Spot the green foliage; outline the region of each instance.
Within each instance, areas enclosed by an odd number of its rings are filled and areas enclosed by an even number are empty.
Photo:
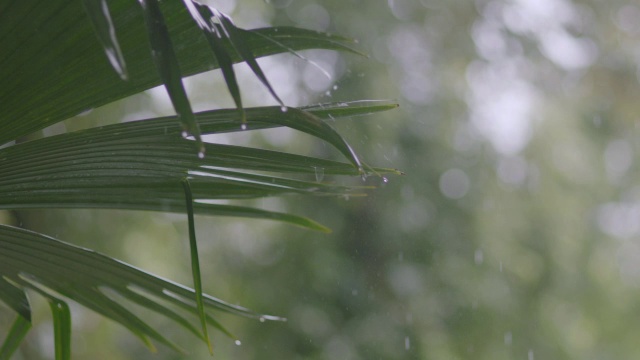
[[[202,200],[250,199],[291,193],[309,196],[359,196],[369,187],[350,187],[296,179],[293,175],[314,173],[320,169],[326,174],[357,175],[399,173],[394,169],[372,168],[364,164],[349,145],[324,119],[373,113],[394,108],[396,104],[371,101],[328,104],[299,108],[286,107],[275,93],[256,61],[257,57],[312,48],[320,48],[354,52],[347,38],[289,27],[243,30],[236,27],[226,15],[190,0],[170,1],[83,0],[71,2],[55,2],[44,6],[34,1],[11,1],[2,5],[2,37],[9,40],[3,46],[0,97],[3,107],[0,118],[0,174],[0,208],[10,210],[34,208],[105,208],[187,213],[194,289],[165,280],[107,256],[54,239],[43,234],[7,225],[0,225],[0,300],[19,315],[0,350],[0,358],[9,358],[30,327],[31,311],[25,290],[29,289],[49,301],[54,320],[56,360],[71,358],[71,315],[64,299],[70,299],[123,325],[153,349],[151,340],[184,351],[135,314],[125,303],[134,303],[174,321],[210,345],[207,324],[232,336],[209,312],[215,310],[263,320],[282,320],[277,317],[254,313],[203,293],[193,214],[272,219],[327,233],[329,228],[301,216],[236,205],[209,203]],[[161,84],[167,89],[177,116],[150,119],[96,128],[24,142],[23,137],[75,115]],[[342,162],[246,147],[203,143],[200,135],[271,128],[288,127],[319,138],[334,146],[348,161]],[[238,109],[193,112],[182,82],[182,77],[220,67]],[[280,105],[275,107],[243,108],[232,63],[245,62]],[[202,327],[197,329],[187,315],[198,317]]]

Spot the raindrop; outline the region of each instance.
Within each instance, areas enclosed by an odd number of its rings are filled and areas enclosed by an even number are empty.
[[[332,89],[335,90],[339,89],[338,88],[338,85],[333,85]]]
[[[528,360],[534,360],[534,353],[532,349],[531,348],[528,352]]]
[[[242,130],[246,130],[247,128],[247,124],[243,123],[240,125],[240,129]]]
[[[199,151],[198,154],[198,158],[200,159],[204,159],[205,155],[204,151]]]
[[[263,323],[267,320],[263,317],[260,317],[259,320],[259,321]]]
[[[181,135],[183,138],[187,138],[188,134],[187,131],[182,131]]]
[[[240,340],[235,340],[235,345],[240,346],[242,344]]]
[[[324,176],[324,169],[321,167],[314,167],[315,173],[315,177],[317,182],[321,182],[323,180]]]
[[[366,173],[362,173],[361,176],[362,181],[365,182],[367,179],[368,175]]]
[[[382,177],[382,181],[385,183],[388,183],[389,181],[387,177]]]
[[[410,339],[407,335],[405,338],[405,350],[409,350],[411,345],[410,343]]]
[[[289,109],[285,106],[281,106],[281,112],[287,112],[288,110]]]
[[[325,95],[331,97],[331,91],[327,90],[325,93]]]

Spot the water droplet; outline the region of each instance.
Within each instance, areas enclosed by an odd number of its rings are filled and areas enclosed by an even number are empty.
[[[288,110],[289,109],[285,106],[281,106],[281,112],[287,112]]]
[[[361,176],[362,181],[365,182],[367,180],[368,176],[366,173],[362,173]]]
[[[241,130],[246,130],[247,128],[247,124],[243,123],[242,122],[241,127],[240,125]]]
[[[324,176],[324,169],[321,167],[314,167],[315,173],[315,177],[317,182],[321,182],[323,180]]]
[[[338,85],[333,85],[332,89],[335,90],[339,89],[338,88]]]
[[[528,352],[528,360],[534,360],[534,353],[532,349],[531,348]]]
[[[385,183],[388,183],[389,181],[387,177],[382,177],[382,181]]]
[[[187,131],[183,131],[182,130],[181,135],[183,138],[187,138],[188,134]]]
[[[235,340],[235,345],[240,346],[242,344],[240,340]]]
[[[330,97],[331,95],[331,91],[328,91],[328,89],[325,93],[325,95]]]
[[[267,320],[263,317],[260,317],[259,320],[259,321],[263,323]]]
[[[409,350],[411,345],[410,343],[410,339],[407,335],[405,338],[405,350]]]
[[[205,155],[204,151],[199,151],[198,154],[198,158],[200,159],[204,159]]]

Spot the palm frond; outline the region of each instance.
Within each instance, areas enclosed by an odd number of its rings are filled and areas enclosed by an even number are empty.
[[[276,317],[257,314],[203,293],[195,234],[194,214],[244,217],[276,220],[328,233],[326,227],[306,217],[235,204],[214,202],[293,194],[316,196],[363,196],[368,187],[338,185],[299,177],[318,172],[329,175],[399,174],[399,170],[367,167],[341,135],[324,120],[373,113],[397,107],[393,102],[366,101],[316,105],[298,108],[285,107],[256,61],[258,57],[313,48],[355,52],[350,39],[319,32],[286,27],[245,30],[236,27],[228,16],[191,0],[177,1],[80,0],[76,3],[54,2],[45,7],[37,0],[11,0],[0,5],[0,38],[4,42],[0,61],[0,104],[4,105],[0,117],[0,157],[0,209],[55,208],[105,208],[187,213],[188,217],[194,290],[161,278],[111,258],[35,232],[0,224],[0,300],[18,315],[0,350],[0,359],[9,358],[31,326],[31,313],[26,288],[42,296],[49,302],[54,320],[56,359],[70,359],[71,318],[66,299],[71,299],[123,325],[153,349],[152,339],[178,351],[182,350],[125,306],[132,302],[170,319],[210,345],[206,324],[232,336],[210,313],[215,310],[253,318],[283,320]],[[79,113],[160,85],[165,85],[177,115],[96,128],[5,146],[10,142]],[[255,148],[203,143],[200,135],[281,127],[293,128],[327,142],[345,157],[346,163]],[[237,108],[194,113],[182,83],[183,77],[220,67]],[[281,106],[244,109],[232,64],[244,61]],[[192,324],[193,318],[200,319],[200,330]]]
[[[83,112],[162,84],[149,49],[142,11],[136,1],[109,1],[110,14],[118,34],[119,44],[127,64],[128,80],[123,82],[104,55],[104,49],[94,34],[92,23],[81,5],[64,2],[48,3],[45,11],[38,0],[10,0],[6,7],[11,11],[0,12],[0,20],[3,30],[3,50],[0,56],[0,102],[7,104],[0,113],[0,145],[18,138]],[[289,51],[315,48],[355,52],[351,47],[353,41],[339,36],[289,27],[276,27],[252,30],[237,29],[236,39],[250,49],[256,58]],[[211,53],[206,40],[183,5],[180,1],[163,1],[160,6],[172,40],[181,46],[174,48],[183,77],[219,68],[219,62]],[[243,61],[228,38],[222,38],[222,45],[234,64]]]

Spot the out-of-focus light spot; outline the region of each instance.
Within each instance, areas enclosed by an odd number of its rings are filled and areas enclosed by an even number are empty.
[[[292,0],[265,0],[265,2],[275,7],[280,9],[288,7],[294,1]]]
[[[265,129],[260,132],[261,135],[270,145],[278,147],[284,147],[292,142],[295,137],[295,130],[288,128],[277,128],[275,129]]]
[[[636,35],[640,34],[640,22],[637,20],[640,19],[640,6],[628,4],[619,8],[614,18],[616,24],[619,29],[626,33],[630,35]]]
[[[439,184],[441,192],[447,197],[453,199],[459,199],[465,196],[469,190],[470,186],[470,182],[469,178],[465,172],[459,169],[454,168],[446,171],[440,178]]]
[[[596,216],[597,218],[597,223],[601,231],[606,234],[615,237],[623,239],[638,235],[640,231],[640,222],[637,220],[640,219],[640,203],[606,203],[598,208]]]
[[[236,6],[237,5],[236,0],[206,0],[202,2],[226,14],[230,14],[235,10]]]
[[[476,265],[480,265],[483,264],[484,260],[484,254],[482,250],[481,249],[477,249],[474,254],[474,261]]]
[[[617,259],[619,270],[623,279],[631,283],[637,283],[640,278],[640,245],[637,241],[629,240],[622,243],[617,252]]]
[[[531,137],[531,113],[536,98],[533,90],[529,84],[523,81],[517,75],[510,72],[510,65],[516,65],[507,63],[502,66],[476,62],[468,66],[467,77],[471,92],[468,102],[471,110],[470,119],[482,135],[489,140],[497,151],[505,155],[514,155],[521,151],[528,143]]]
[[[511,332],[506,332],[504,335],[504,344],[507,345],[511,345],[512,343],[513,337]]]
[[[576,38],[561,30],[544,32],[540,37],[541,51],[545,56],[556,64],[567,70],[581,69],[592,65],[596,60],[598,53],[598,48],[592,40],[584,38]]]
[[[397,19],[405,21],[409,20],[418,13],[421,9],[418,7],[418,3],[414,0],[388,0],[388,6],[392,13]]]
[[[633,150],[629,142],[622,140],[614,140],[608,144],[604,152],[605,168],[610,181],[616,181],[628,172],[633,163]]]
[[[426,105],[431,102],[436,91],[433,87],[426,75],[420,74],[413,74],[413,76],[407,76],[401,84],[400,89],[404,98],[417,105]]]
[[[414,198],[410,201],[400,208],[398,221],[403,231],[407,233],[424,231],[423,230],[430,225],[433,216],[432,213],[431,204],[425,203]]]
[[[401,297],[414,295],[423,291],[422,281],[423,277],[423,272],[419,270],[416,266],[408,265],[403,263],[403,264],[394,265],[387,273],[389,283],[394,293]]]
[[[331,359],[349,359],[356,358],[356,351],[354,347],[349,338],[336,335],[328,341],[324,349],[326,354],[326,358]]]
[[[472,31],[472,36],[480,55],[487,59],[496,59],[504,57],[507,50],[507,44],[505,36],[496,24],[484,21],[474,23]]]
[[[401,79],[398,84],[403,96],[412,103],[419,105],[425,105],[431,102],[436,86],[433,79],[431,56],[428,40],[423,30],[417,26],[402,25],[395,29],[387,40],[388,52],[381,49],[376,50],[377,56],[384,58],[388,56],[393,59],[393,66],[392,70],[394,78]]]
[[[327,51],[314,51],[309,53],[309,58],[313,59],[313,63],[305,63],[302,75],[302,81],[305,87],[311,91],[319,93],[331,89],[337,76],[336,73],[337,69],[342,61],[342,59],[338,53]]]
[[[329,320],[329,316],[320,309],[312,306],[298,306],[293,309],[290,316],[290,320],[293,325],[299,328],[306,334],[315,337],[322,337],[332,331],[333,327]]]
[[[503,21],[512,32],[519,33],[537,33],[548,29],[551,27],[562,26],[575,23],[578,19],[574,6],[565,0],[517,0],[504,7],[503,12]]]
[[[520,157],[516,156],[517,157],[508,157],[500,159],[498,163],[497,170],[497,174],[499,178],[503,183],[511,185],[522,185],[525,181],[527,179],[528,165],[526,161]]]
[[[587,155],[589,147],[585,143],[577,142],[573,143],[568,141],[556,143],[551,151],[552,157],[552,163],[557,170],[570,181],[580,184],[585,184],[593,181],[599,176],[592,163],[592,159]]]
[[[312,3],[300,9],[294,16],[294,20],[300,25],[305,28],[310,29],[321,31],[326,31],[329,27],[331,23],[331,19],[330,15],[326,9],[320,5],[316,3]]]

